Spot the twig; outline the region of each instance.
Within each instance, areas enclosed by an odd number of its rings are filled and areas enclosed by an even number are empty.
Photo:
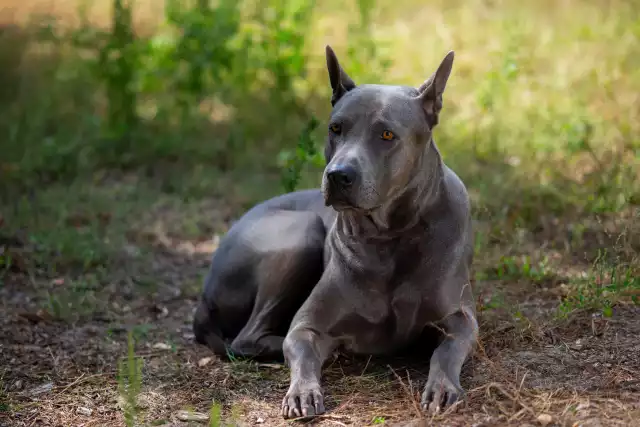
[[[290,423],[295,422],[307,422],[313,420],[318,420],[320,419],[329,421],[337,424],[343,426],[347,425],[338,421],[349,417],[342,416],[342,417],[334,415],[328,414],[323,414],[321,415],[315,415],[303,417],[300,417],[289,420]]]
[[[414,397],[401,378],[393,369],[390,365],[386,365],[396,377],[400,383],[405,392],[410,398],[412,402],[414,408],[418,417],[422,417],[422,412]]]
[[[363,376],[366,371],[367,368],[371,360],[372,356],[370,355],[360,375],[361,376]]]
[[[108,375],[110,374],[106,373],[102,373],[94,374],[87,376],[83,373],[75,380],[69,384],[63,387],[58,391],[58,387],[56,387],[56,391],[58,395],[62,394],[70,388],[80,383],[88,380],[92,378]]]

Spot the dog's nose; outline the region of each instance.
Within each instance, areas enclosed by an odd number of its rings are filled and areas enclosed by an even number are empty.
[[[345,188],[351,186],[354,182],[356,178],[356,172],[354,168],[350,166],[336,165],[327,172],[327,177],[331,184],[339,188]]]

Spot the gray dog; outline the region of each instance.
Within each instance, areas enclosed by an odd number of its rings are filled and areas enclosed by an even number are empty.
[[[325,153],[326,163],[321,190],[300,191],[270,199],[254,207],[233,225],[215,253],[193,324],[196,340],[220,355],[231,353],[251,357],[286,360],[291,370],[290,386],[281,406],[284,418],[321,414],[325,411],[321,379],[321,366],[336,349],[371,355],[389,355],[416,343],[433,344],[434,337],[425,331],[437,329],[440,338],[431,357],[428,379],[422,397],[423,410],[441,410],[461,399],[460,371],[477,340],[478,327],[469,279],[474,246],[467,190],[457,175],[444,164],[432,137],[442,106],[442,96],[452,68],[454,53],[448,53],[434,74],[418,88],[381,85],[356,85],[341,67],[333,50],[326,46],[327,66],[333,94]]]

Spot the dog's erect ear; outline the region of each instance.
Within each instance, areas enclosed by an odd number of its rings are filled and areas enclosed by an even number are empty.
[[[450,51],[442,61],[435,73],[418,88],[419,96],[420,100],[427,115],[428,121],[431,128],[437,125],[438,121],[438,117],[443,105],[443,98],[442,96],[452,69],[454,58],[454,52]]]
[[[335,105],[342,96],[349,91],[355,88],[356,86],[352,79],[345,73],[339,63],[336,54],[328,44],[326,47],[326,57],[327,65],[331,86],[333,91],[331,101],[332,106]]]

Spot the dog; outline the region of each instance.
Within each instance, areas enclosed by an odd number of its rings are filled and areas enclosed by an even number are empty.
[[[325,152],[326,163],[320,189],[299,191],[276,197],[253,207],[232,226],[214,254],[201,299],[195,313],[193,327],[197,342],[208,346],[218,355],[234,354],[250,358],[285,360],[290,368],[290,386],[282,402],[282,415],[286,418],[317,415],[325,412],[321,375],[322,365],[336,349],[366,355],[391,355],[415,343],[433,344],[428,379],[420,400],[424,411],[440,411],[462,399],[465,392],[460,384],[460,371],[477,342],[478,326],[470,282],[470,271],[473,258],[473,236],[467,188],[455,173],[445,165],[432,137],[443,106],[443,94],[452,69],[454,52],[449,52],[431,77],[418,87],[367,84],[356,85],[343,69],[330,45],[325,47],[332,97]],[[437,343],[427,330],[440,332]]]

